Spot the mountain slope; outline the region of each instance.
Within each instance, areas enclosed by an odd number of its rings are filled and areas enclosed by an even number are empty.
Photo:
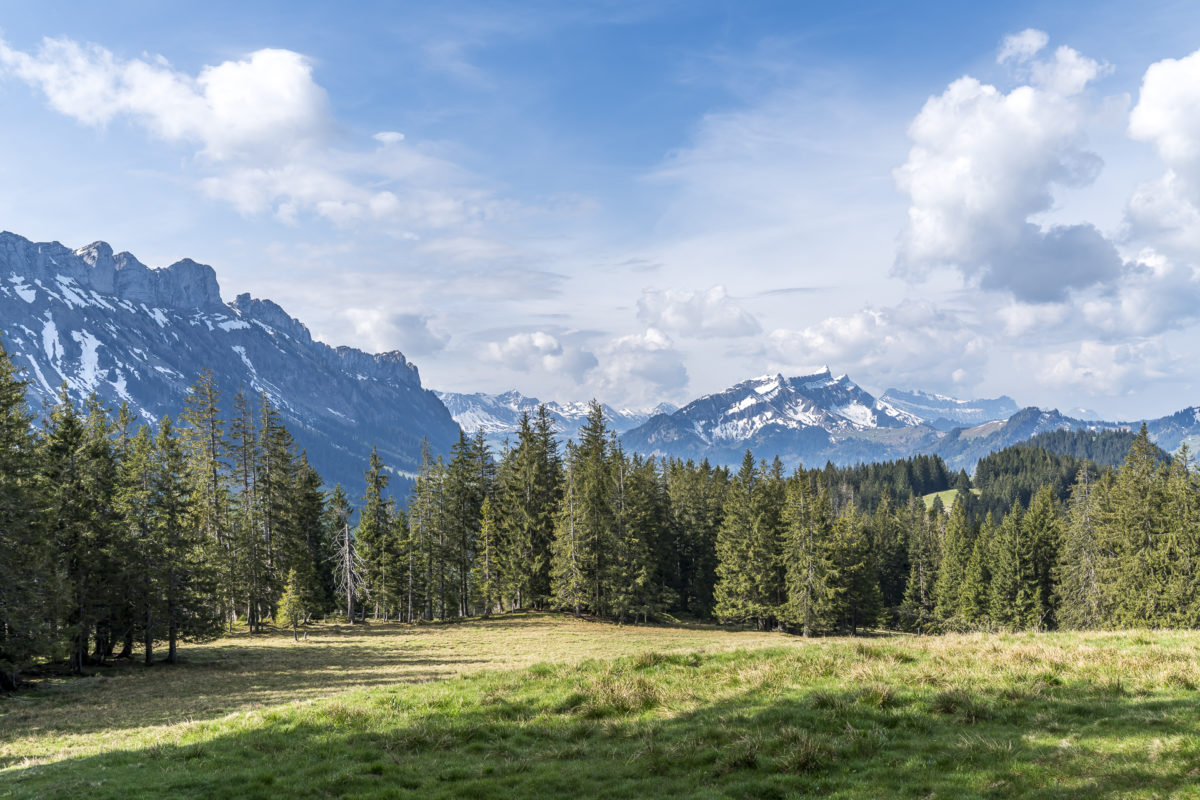
[[[0,233],[0,339],[30,380],[30,398],[35,406],[52,399],[63,381],[77,401],[94,391],[109,406],[125,401],[142,418],[151,422],[183,412],[182,398],[203,369],[211,369],[227,404],[236,391],[265,395],[277,406],[297,441],[328,483],[343,482],[352,498],[361,491],[362,473],[371,445],[377,445],[386,464],[401,473],[413,473],[419,465],[421,440],[426,437],[437,451],[448,449],[459,429],[435,394],[421,387],[418,370],[398,352],[371,355],[348,347],[333,348],[313,340],[307,328],[271,301],[242,296],[223,304],[213,269],[186,259],[163,269],[149,269],[128,253],[116,254],[102,241],[74,251],[58,243],[35,243],[11,233]]]
[[[947,431],[959,426],[972,426],[995,420],[1007,419],[1020,410],[1012,398],[1006,396],[990,399],[964,400],[921,391],[907,391],[894,389],[887,389],[880,398],[879,403],[905,412],[939,430]]]

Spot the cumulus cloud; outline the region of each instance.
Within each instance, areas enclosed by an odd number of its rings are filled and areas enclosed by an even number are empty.
[[[638,319],[649,327],[691,338],[740,337],[757,334],[762,330],[757,319],[729,296],[724,286],[715,286],[706,291],[645,290],[638,302]]]
[[[1195,262],[1200,255],[1200,50],[1180,59],[1165,59],[1149,66],[1143,78],[1137,103],[1130,114],[1128,132],[1133,139],[1151,144],[1167,168],[1161,178],[1140,184],[1128,203],[1127,212],[1131,238],[1154,245],[1174,256]]]
[[[838,365],[836,369],[848,371],[860,380],[923,385],[971,384],[978,379],[986,360],[987,341],[955,313],[937,308],[927,303],[912,303],[890,308],[864,309],[848,316],[830,317],[800,330],[778,329],[769,334],[769,355],[777,368],[803,371],[824,364]]]
[[[1085,339],[1076,348],[1043,355],[1039,359],[1038,373],[1041,381],[1049,385],[1102,395],[1115,396],[1143,386],[1150,381],[1166,378],[1179,368],[1178,360],[1166,351],[1160,343],[1155,341],[1110,344]]]
[[[556,335],[543,331],[533,331],[513,334],[501,342],[489,342],[485,351],[488,358],[516,371],[527,372],[541,371],[568,375],[577,383],[582,383],[585,373],[597,366],[598,362],[594,354],[576,346],[564,342]]]
[[[492,205],[488,193],[469,186],[469,177],[452,164],[407,143],[401,133],[388,131],[375,134],[376,148],[347,152],[333,146],[334,123],[325,90],[314,80],[312,63],[304,55],[284,49],[260,49],[240,59],[202,68],[195,76],[176,70],[164,58],[122,59],[101,46],[47,37],[36,52],[21,52],[0,39],[0,74],[12,75],[44,93],[50,107],[86,125],[101,126],[126,117],[160,140],[196,147],[201,189],[212,198],[227,201],[244,214],[273,212],[282,222],[294,223],[300,214],[314,214],[339,225],[374,221],[436,227],[487,218]]]
[[[951,267],[986,289],[1011,291],[1018,299],[1035,302],[1059,301],[1071,290],[1109,281],[1119,273],[1122,262],[1112,243],[1090,224],[1040,227],[1029,218],[1052,207],[1054,186],[1083,187],[1094,181],[1102,166],[1100,157],[1084,148],[1082,124],[1086,110],[1079,95],[1105,68],[1068,47],[1059,47],[1051,58],[1034,59],[1045,45],[1037,31],[1027,31],[1004,41],[1000,61],[1020,61],[1030,80],[1007,93],[968,76],[952,82],[942,94],[929,99],[908,130],[913,143],[906,163],[894,172],[898,187],[911,198],[907,225],[902,234],[894,272],[919,279],[936,267]]]
[[[602,348],[600,365],[597,369],[599,387],[603,392],[624,397],[626,401],[641,402],[658,402],[673,395],[688,384],[688,375],[682,356],[666,333],[653,327],[643,332],[615,338]]]
[[[344,313],[350,322],[357,337],[376,351],[398,349],[410,356],[428,355],[442,351],[449,340],[449,336],[436,332],[430,325],[431,319],[427,316],[414,313],[392,313],[370,308],[348,308]]]

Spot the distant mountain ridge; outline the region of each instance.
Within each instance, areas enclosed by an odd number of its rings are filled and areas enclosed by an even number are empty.
[[[458,427],[436,396],[421,386],[418,370],[399,351],[373,355],[348,347],[334,348],[313,340],[307,328],[272,301],[243,294],[224,304],[213,268],[185,259],[162,269],[150,269],[128,253],[116,253],[103,241],[73,251],[59,243],[37,243],[5,231],[0,234],[0,336],[16,364],[27,372],[31,405],[53,400],[62,381],[77,401],[94,391],[108,406],[125,402],[142,418],[151,422],[183,412],[183,398],[202,370],[211,369],[226,403],[238,390],[255,395],[262,392],[277,406],[296,440],[328,482],[343,482],[352,498],[361,491],[363,468],[372,445],[377,445],[386,464],[401,474],[414,474],[419,465],[421,441],[427,438],[436,450],[446,450],[457,437]]]
[[[626,448],[649,455],[704,459],[721,464],[736,464],[748,448],[760,457],[779,456],[787,466],[822,466],[826,461],[841,465],[891,460],[921,454],[940,455],[952,469],[972,471],[980,458],[1043,433],[1064,430],[1136,430],[1143,421],[1113,422],[1080,419],[1035,407],[1019,408],[1009,396],[969,401],[920,391],[890,389],[877,399],[845,375],[834,378],[827,367],[817,374],[788,378],[774,374],[741,382],[723,391],[699,398],[670,415],[658,415],[621,436]],[[1189,408],[1162,418],[1145,420],[1151,437],[1169,453],[1185,442],[1194,449],[1200,444],[1200,408]]]
[[[526,396],[514,390],[500,394],[436,392],[457,423],[468,433],[482,431],[493,445],[498,445],[518,431],[522,414],[527,413],[533,418],[542,402],[538,398]],[[584,402],[561,403],[549,401],[544,403],[558,433],[564,440],[577,438],[579,430],[585,421],[591,404]],[[619,409],[602,404],[605,419],[610,428],[620,434],[640,425],[656,414],[674,412],[676,407],[666,402],[647,410]]]

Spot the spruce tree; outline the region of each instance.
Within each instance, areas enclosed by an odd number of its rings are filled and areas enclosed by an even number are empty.
[[[478,549],[474,565],[475,573],[473,583],[478,593],[479,605],[483,617],[489,617],[500,599],[500,586],[499,531],[491,499],[485,497],[482,505],[480,526],[477,539]]]
[[[1039,489],[1022,521],[1022,532],[1029,549],[1028,575],[1024,578],[1020,606],[1027,609],[1022,627],[1038,630],[1044,630],[1056,627],[1056,601],[1054,579],[1062,536],[1057,496],[1050,487],[1044,486]]]
[[[304,592],[294,568],[289,573],[278,607],[276,621],[278,627],[290,627],[293,632],[294,641],[299,641],[298,630],[299,625],[305,621],[309,612],[304,601]]]
[[[835,520],[829,544],[829,567],[826,577],[827,592],[831,621],[836,629],[855,635],[863,628],[874,626],[878,621],[882,607],[882,599],[874,560],[870,551],[870,541],[863,518],[852,505],[846,505]]]
[[[164,562],[163,583],[164,626],[168,645],[167,663],[174,664],[178,658],[178,646],[181,641],[198,641],[215,635],[221,627],[221,611],[214,602],[217,579],[206,558],[206,539],[204,529],[196,525],[195,498],[188,474],[188,466],[184,448],[169,417],[163,417],[156,440],[157,467],[155,474],[155,537]]]
[[[714,613],[722,622],[744,622],[756,618],[758,611],[753,573],[763,565],[753,563],[753,542],[755,519],[754,496],[756,482],[758,478],[752,453],[747,449],[738,473],[733,477],[725,497],[721,525],[716,536],[717,578],[714,593]]]
[[[579,472],[574,466],[578,456],[578,448],[570,441],[567,445],[567,465],[564,491],[555,520],[555,534],[551,546],[551,591],[553,604],[559,608],[570,609],[578,617],[587,603],[589,586],[585,563],[586,540],[584,534],[586,523],[582,482]]]
[[[362,560],[364,592],[370,599],[374,609],[374,616],[377,620],[382,612],[385,620],[396,598],[389,595],[391,571],[394,567],[392,543],[393,524],[388,503],[385,494],[389,479],[377,450],[373,446],[365,475],[364,503],[359,519],[359,524],[354,536],[359,556]]]
[[[967,513],[967,495],[960,492],[956,497],[944,530],[942,546],[942,556],[934,589],[936,599],[935,614],[945,627],[956,630],[965,626],[959,618],[962,606],[962,594],[969,562],[974,549],[974,539]]]
[[[55,571],[38,473],[37,440],[33,431],[33,419],[26,406],[24,383],[4,348],[0,347],[0,691],[11,691],[19,687],[21,671],[37,658],[53,651],[57,636],[60,585]]]
[[[218,586],[217,590],[227,623],[231,628],[235,619],[239,593],[238,558],[231,529],[229,456],[224,423],[220,414],[220,396],[211,370],[204,370],[184,399],[185,410],[181,432],[187,456],[187,471],[191,494],[195,499],[194,517],[206,540],[204,545],[217,576]]]
[[[788,483],[784,514],[785,532],[782,557],[785,567],[787,600],[782,618],[806,637],[826,632],[833,627],[835,611],[831,603],[832,596],[830,580],[834,567],[831,556],[833,528],[833,513],[828,494],[824,487],[815,493],[807,477],[798,471]]]
[[[945,522],[945,513],[939,498],[935,498],[931,508],[927,510],[920,497],[912,497],[901,517],[901,524],[907,528],[907,554],[910,567],[901,612],[902,623],[907,629],[925,632],[935,627],[936,592],[935,588],[941,560],[941,530]]]
[[[989,626],[990,620],[990,590],[992,553],[995,543],[996,531],[991,515],[987,514],[975,538],[964,574],[962,589],[959,593],[959,604],[956,616],[962,620],[966,627],[976,629]]]

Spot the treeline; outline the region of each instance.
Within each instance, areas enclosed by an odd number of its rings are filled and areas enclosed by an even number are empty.
[[[953,476],[938,459],[925,457],[869,467],[784,471],[781,463],[745,459],[736,472],[702,463],[648,459],[624,452],[596,406],[578,439],[560,453],[547,418],[525,419],[514,441],[494,460],[482,437],[462,438],[447,461],[427,455],[407,515],[370,498],[360,528],[388,533],[361,538],[364,566],[359,596],[373,598],[372,614],[411,620],[492,613],[498,609],[555,608],[628,622],[669,614],[686,614],[810,635],[883,627],[919,631],[1192,624],[1198,589],[1190,574],[1200,555],[1200,490],[1186,454],[1166,460],[1144,431],[1132,438],[1125,465],[1117,471],[1038,449],[1014,448],[988,462],[978,497],[963,472]],[[937,500],[928,509],[916,492],[945,488],[952,480],[958,491],[949,511]],[[994,514],[986,505],[1003,498],[1006,504]],[[902,502],[895,499],[898,487],[909,489]]]
[[[0,353],[0,689],[17,687],[20,670],[35,661],[65,659],[73,671],[113,658],[132,658],[136,646],[147,665],[153,662],[160,642],[168,662],[176,661],[179,642],[208,638],[240,621],[257,631],[287,592],[313,610],[332,606],[333,574],[329,569],[332,535],[351,511],[342,493],[327,502],[320,477],[296,450],[276,410],[262,397],[256,405],[241,395],[233,398],[231,419],[222,419],[211,374],[202,376],[188,397],[178,424],[165,417],[154,428],[136,422],[124,406],[114,416],[93,397],[79,410],[64,391],[39,425],[26,409],[25,385],[7,355]]]

